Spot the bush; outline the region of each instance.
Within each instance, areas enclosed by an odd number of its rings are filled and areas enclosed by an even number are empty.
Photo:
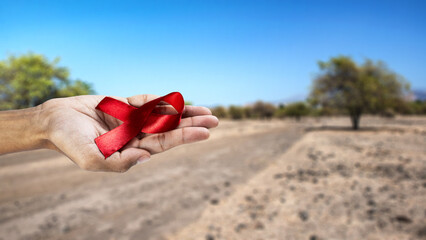
[[[254,118],[254,114],[252,106],[245,106],[244,109],[244,116],[247,118]]]
[[[409,105],[410,113],[413,114],[419,115],[426,114],[426,101],[422,101],[419,100],[412,102],[407,105]]]
[[[273,104],[269,103],[266,103],[261,101],[257,101],[253,106],[252,109],[253,117],[255,118],[266,119],[264,118],[268,119],[272,118],[275,112],[276,108]]]
[[[290,117],[294,117],[298,120],[300,120],[301,117],[304,116],[308,115],[310,113],[310,109],[306,103],[302,102],[295,102],[297,103],[292,103],[287,105],[284,109],[284,115]]]
[[[396,115],[394,110],[390,108],[385,109],[380,115],[383,117],[388,118],[394,118],[395,116]]]
[[[245,117],[244,114],[244,109],[243,107],[231,105],[229,108],[228,112],[231,118],[235,120],[243,119]]]
[[[274,113],[274,117],[280,118],[284,118],[285,116],[285,105],[281,104],[280,104],[278,108],[276,109]]]
[[[222,106],[217,106],[211,109],[213,115],[219,118],[226,118],[228,116],[226,108]]]

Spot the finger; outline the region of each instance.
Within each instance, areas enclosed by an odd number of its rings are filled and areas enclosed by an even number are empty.
[[[185,117],[189,117],[201,115],[212,115],[212,113],[209,108],[198,106],[192,106],[186,105],[184,109],[183,115],[184,119]]]
[[[213,128],[218,126],[219,121],[217,117],[210,115],[207,115],[203,116],[198,116],[186,118],[183,118],[177,128],[192,127],[196,127]],[[139,146],[139,142],[137,142],[143,138],[143,137],[147,137],[156,134],[152,134],[140,133],[137,137],[131,140],[123,149],[135,147]]]
[[[143,149],[147,150],[152,154],[159,153],[165,151],[182,144],[191,143],[207,139],[209,136],[209,130],[203,127],[187,127],[183,128],[177,129],[163,133],[155,134],[146,137],[140,140],[136,139],[136,138],[131,141],[129,145]]]
[[[183,117],[190,117],[204,115],[210,115],[212,114],[209,108],[198,106],[190,106],[186,105],[183,112]],[[177,112],[175,108],[170,105],[158,105],[153,111],[153,112],[161,114],[169,114],[167,115],[177,114]]]
[[[135,107],[139,107],[146,103],[159,97],[161,97],[160,96],[149,94],[145,94],[141,95],[137,95],[130,97],[127,98],[129,104]]]
[[[190,106],[186,105],[183,112],[183,118],[196,116],[205,115],[212,115],[212,114],[209,108],[198,106]],[[154,108],[153,112],[155,113],[169,115],[177,114],[177,112],[175,108],[171,105],[164,102],[162,102]],[[135,101],[133,100],[129,100],[129,103],[134,106],[138,106],[140,104],[145,101],[139,98]],[[155,99],[154,95],[152,95],[147,97],[147,99]],[[161,103],[165,103],[162,106]],[[135,102],[130,102],[130,101],[134,101]],[[146,100],[149,101],[151,100]]]
[[[105,163],[110,170],[116,172],[125,172],[133,166],[137,164],[139,162],[144,162],[150,159],[150,153],[147,151],[143,149],[135,148],[127,148],[123,150],[123,151],[115,153],[106,159],[105,158]]]
[[[210,115],[203,115],[205,116],[201,116],[189,117],[181,119],[181,121],[178,127],[178,128],[191,127],[199,127],[212,128],[217,126],[219,121],[217,117]]]
[[[161,96],[156,95],[148,94],[145,94],[141,95],[137,95],[127,98],[127,100],[129,104],[135,107],[139,107],[146,103],[159,97]],[[210,115],[212,114],[211,110],[205,107],[198,106],[194,106],[186,105],[183,112],[183,117],[188,117],[200,115]],[[175,114],[177,113],[175,109],[170,105],[166,102],[160,102],[159,107],[158,105],[154,111],[154,112],[164,114]]]

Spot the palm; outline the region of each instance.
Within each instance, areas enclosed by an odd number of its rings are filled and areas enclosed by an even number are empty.
[[[185,107],[184,115],[178,129],[163,133],[150,135],[141,139],[135,138],[130,142],[119,152],[115,153],[105,160],[94,141],[95,138],[119,126],[121,121],[109,115],[94,109],[104,96],[81,96],[69,98],[57,99],[46,102],[44,108],[48,109],[49,115],[49,138],[52,144],[52,148],[62,152],[82,168],[90,170],[100,170],[125,171],[136,163],[137,159],[146,159],[152,154],[161,152],[181,144],[202,140],[208,137],[208,130],[205,128],[215,127],[217,124],[217,118],[213,117],[208,109],[201,107]],[[137,107],[154,98],[154,96],[144,95],[140,95],[129,98],[115,98]]]

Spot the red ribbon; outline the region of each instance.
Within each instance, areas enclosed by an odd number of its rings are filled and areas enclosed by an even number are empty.
[[[108,157],[120,149],[141,132],[148,133],[159,133],[169,131],[176,128],[179,124],[181,119],[184,107],[184,100],[182,95],[178,92],[173,92],[162,97],[152,100],[137,108],[115,99],[106,96],[95,108],[124,122],[123,124],[104,134],[96,138],[95,141],[99,149],[106,158]],[[173,115],[164,115],[153,112],[154,108],[162,101],[169,103],[176,109],[178,113]]]

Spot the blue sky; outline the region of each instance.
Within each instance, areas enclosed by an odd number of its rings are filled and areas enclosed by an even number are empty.
[[[51,59],[59,55],[62,59],[60,65],[69,67],[73,79],[78,78],[92,83],[98,94],[118,96],[128,96],[145,93],[162,95],[172,91],[181,91],[186,99],[200,105],[233,104],[246,104],[260,99],[268,101],[299,99],[308,94],[312,79],[318,71],[317,62],[341,54],[348,55],[359,61],[368,58],[385,61],[391,69],[403,75],[411,84],[413,89],[426,89],[426,1],[266,1],[210,1],[206,0],[188,1],[171,0],[167,1],[37,1],[1,0],[0,5],[0,59],[5,59],[9,54],[40,53]]]

